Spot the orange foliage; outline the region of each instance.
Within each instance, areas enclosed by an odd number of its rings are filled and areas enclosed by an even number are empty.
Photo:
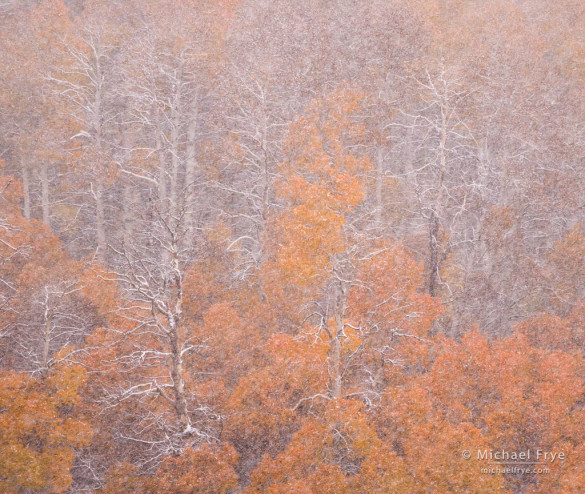
[[[69,412],[80,399],[78,391],[85,380],[85,373],[82,368],[76,366],[55,368],[48,377],[39,379],[12,372],[1,372],[0,378],[0,489],[5,493],[22,492],[25,488],[50,493],[66,492],[72,481],[70,472],[74,458],[74,448],[88,445],[91,441],[92,431],[87,421]]]
[[[567,451],[581,444],[585,438],[584,411],[575,406],[585,389],[582,372],[582,357],[551,350],[541,350],[530,346],[527,338],[520,334],[492,342],[477,332],[472,332],[463,337],[461,344],[445,338],[436,339],[436,357],[429,371],[390,391],[385,409],[381,411],[385,434],[406,454],[406,461],[428,485],[434,485],[435,491],[460,490],[471,482],[484,482],[481,492],[500,492],[504,485],[500,476],[481,476],[478,470],[482,465],[461,459],[461,451],[496,450],[521,451],[542,449],[548,451]],[[547,481],[544,476],[527,476],[521,479],[510,474],[503,479],[507,488],[514,489],[523,483],[538,485]],[[550,465],[552,478],[562,477],[568,470],[558,465]],[[549,492],[544,486],[534,492]]]
[[[206,443],[200,450],[187,449],[178,457],[165,460],[158,472],[154,484],[156,492],[164,491],[179,494],[203,493],[214,494],[224,494],[229,490],[237,487],[237,477],[232,467],[237,460],[237,455],[232,447],[228,445],[215,451]]]
[[[343,231],[347,215],[363,200],[365,183],[363,175],[371,166],[368,158],[354,153],[348,146],[358,143],[363,137],[363,128],[353,121],[360,108],[361,93],[347,89],[340,89],[324,100],[316,100],[304,116],[300,118],[291,126],[287,148],[290,158],[281,166],[285,180],[278,184],[278,194],[290,202],[290,207],[281,215],[272,219],[269,229],[272,238],[270,248],[273,258],[264,268],[265,285],[284,299],[286,286],[292,284],[299,288],[311,290],[320,287],[328,277],[332,256],[343,251],[347,244]]]

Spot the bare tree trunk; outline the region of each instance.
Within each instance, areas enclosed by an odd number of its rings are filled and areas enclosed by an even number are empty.
[[[171,109],[172,115],[171,142],[171,169],[170,192],[171,205],[174,212],[178,211],[182,207],[178,203],[178,192],[179,168],[180,164],[179,155],[180,150],[179,141],[180,114],[178,108],[174,107]]]
[[[122,174],[121,178],[122,186],[122,226],[123,230],[122,235],[122,241],[124,246],[128,245],[131,241],[133,233],[133,228],[132,213],[134,201],[134,192],[129,179]],[[130,145],[128,131],[121,126],[120,125],[121,143],[122,154],[121,159],[123,162],[128,161]]]
[[[167,170],[165,157],[161,135],[162,131],[160,124],[160,116],[157,108],[155,112],[156,123],[155,140],[159,161],[158,185],[159,199],[161,206],[165,205],[167,198],[167,187],[166,183],[167,177]]]
[[[50,226],[50,220],[49,189],[48,166],[46,162],[42,162],[40,169],[41,191],[42,219],[42,221],[46,224]]]
[[[261,214],[262,218],[262,230],[264,230],[268,213],[268,199],[270,183],[269,170],[268,144],[267,140],[268,136],[268,125],[266,112],[266,108],[264,106],[263,111],[262,136],[262,141],[261,145],[263,156],[263,183],[262,210]]]
[[[96,181],[96,189],[94,193],[96,204],[96,219],[97,241],[97,257],[100,262],[105,263],[106,259],[106,249],[107,245],[105,227],[105,207],[104,202],[103,179],[100,176]]]
[[[341,397],[341,346],[340,335],[335,334],[332,338],[328,354],[329,385],[329,396],[334,399]]]
[[[442,117],[441,122],[441,129],[439,149],[440,154],[437,187],[438,191],[436,200],[429,221],[429,294],[433,297],[437,295],[437,287],[439,280],[439,273],[441,261],[439,257],[439,245],[440,223],[443,208],[444,178],[446,167],[447,119],[448,109],[445,101],[441,108]]]
[[[133,226],[132,213],[134,201],[134,192],[128,180],[123,178],[122,188],[123,202],[122,206],[123,210],[122,212],[123,234],[122,239],[124,246],[129,245],[132,239],[133,231]]]
[[[418,183],[417,177],[415,173],[415,159],[414,132],[414,125],[409,125],[406,130],[406,155],[404,161],[406,180],[407,184],[414,184],[416,190]],[[409,235],[411,226],[409,221],[402,221],[401,230],[401,237],[404,238]]]
[[[51,311],[49,307],[49,295],[47,290],[45,287],[44,313],[43,316],[44,321],[43,334],[43,347],[41,365],[41,369],[48,369],[49,360],[50,342],[51,332],[52,316]]]
[[[376,205],[375,218],[376,228],[382,228],[383,195],[383,180],[384,176],[383,163],[383,148],[379,145],[377,150],[376,171],[376,180],[375,189]]]
[[[181,356],[181,346],[178,340],[178,332],[175,327],[175,330],[171,330],[170,340],[171,346],[171,377],[173,382],[174,402],[174,408],[180,423],[184,431],[188,428],[190,424],[188,413],[187,403],[185,395],[185,390],[183,374],[184,373],[182,357]]]
[[[346,302],[346,288],[343,286],[338,286],[337,289],[335,304],[335,334],[329,334],[331,341],[328,354],[329,390],[330,397],[334,399],[341,397],[342,383],[341,354],[341,344],[344,337]]]
[[[187,133],[186,162],[186,171],[185,184],[186,188],[185,199],[186,220],[188,234],[187,239],[188,243],[192,246],[194,231],[194,201],[195,199],[194,188],[197,172],[196,141],[196,135],[198,120],[198,102],[197,100],[198,94],[193,94],[191,104],[191,111]]]
[[[182,312],[183,296],[183,291],[179,258],[179,247],[177,238],[173,236],[171,247],[172,252],[173,274],[174,293],[175,301],[174,308],[169,319],[170,331],[169,335],[171,346],[171,375],[173,382],[173,388],[175,400],[175,410],[181,424],[186,431],[189,428],[190,424],[185,393],[183,361],[182,358],[182,343],[180,340],[180,328]]]
[[[30,188],[30,170],[28,164],[24,163],[22,167],[23,188],[24,196],[24,209],[23,213],[26,219],[31,219],[31,211]]]
[[[429,294],[435,298],[439,277],[439,252],[438,239],[440,222],[437,214],[434,210],[429,221]]]

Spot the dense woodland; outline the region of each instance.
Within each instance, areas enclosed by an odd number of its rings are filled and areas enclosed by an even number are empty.
[[[243,493],[247,494],[524,493],[584,493],[585,484],[585,2],[573,0],[0,0],[0,492],[5,493]],[[461,450],[563,451],[567,460],[548,464],[549,474],[480,474],[481,462],[463,459]]]

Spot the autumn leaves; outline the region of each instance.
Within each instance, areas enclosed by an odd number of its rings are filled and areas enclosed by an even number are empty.
[[[117,252],[121,260],[114,266],[97,265],[94,258],[73,262],[47,226],[21,216],[19,181],[6,175],[0,182],[0,278],[3,284],[3,367],[0,382],[0,485],[5,492],[65,492],[72,487],[77,464],[96,475],[86,482],[96,492],[314,493],[319,494],[408,492],[579,492],[585,488],[585,474],[578,468],[585,454],[582,304],[564,316],[540,315],[517,323],[509,335],[490,339],[475,329],[456,340],[430,331],[448,304],[430,296],[424,265],[390,232],[371,227],[380,204],[371,200],[376,188],[363,118],[365,94],[344,84],[325,97],[316,99],[290,124],[276,183],[274,204],[266,210],[258,262],[245,279],[232,275],[239,256],[225,247],[231,232],[221,223],[199,244],[196,257],[191,254],[193,230],[176,211],[157,210],[150,218],[150,246],[138,242]],[[567,457],[546,475],[481,475],[479,464],[462,457],[461,451],[482,449],[564,451]],[[581,253],[582,235],[577,227],[557,244],[550,258],[560,267]],[[561,292],[576,299],[578,292],[559,282]],[[22,359],[25,350],[37,360]]]

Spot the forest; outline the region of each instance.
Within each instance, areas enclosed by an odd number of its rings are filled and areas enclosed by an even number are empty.
[[[577,0],[0,0],[0,493],[419,494],[468,493],[585,493],[585,2]]]

